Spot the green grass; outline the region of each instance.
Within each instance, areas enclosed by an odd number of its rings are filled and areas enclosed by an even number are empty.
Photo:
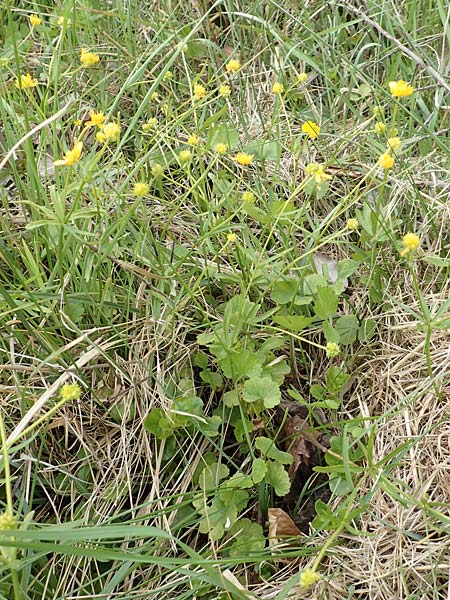
[[[363,11],[346,2],[180,2],[42,3],[1,2],[0,101],[0,222],[0,363],[1,433],[0,598],[19,600],[86,598],[267,598],[310,597],[311,590],[300,586],[308,568],[322,575],[314,590],[317,598],[442,598],[446,594],[450,515],[446,481],[449,392],[447,345],[449,248],[448,213],[448,9],[442,1],[367,2]],[[279,507],[304,531],[287,542],[270,521]],[[105,114],[105,123],[121,125],[117,139],[101,142],[102,129],[87,125],[91,111]],[[414,85],[412,96],[393,98],[387,83],[401,79]],[[82,153],[72,165],[53,165],[82,141]],[[407,232],[418,235],[421,246],[406,253],[402,239]],[[80,63],[82,47],[100,57],[91,67]],[[301,131],[307,120],[321,125],[316,140]],[[23,90],[14,83],[28,73],[38,84]],[[386,152],[395,157],[393,168],[384,170],[377,161]],[[238,165],[237,152],[253,154],[251,165]],[[389,151],[387,138],[401,137],[401,148]],[[229,59],[240,60],[238,73],[226,73]],[[195,85],[204,85],[207,97],[195,99]],[[28,15],[37,14],[42,22],[31,29]],[[271,92],[275,81],[284,85],[281,95]],[[142,196],[134,194],[135,183],[145,183]],[[218,92],[223,84],[230,87],[229,98]],[[193,133],[201,139],[197,146],[187,143]],[[226,144],[226,153],[216,152],[217,143]]]

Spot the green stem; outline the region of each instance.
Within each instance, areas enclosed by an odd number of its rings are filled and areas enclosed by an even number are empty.
[[[15,569],[11,568],[11,570],[10,568],[11,574],[14,592],[14,600],[23,600],[23,597],[21,588],[17,571]]]

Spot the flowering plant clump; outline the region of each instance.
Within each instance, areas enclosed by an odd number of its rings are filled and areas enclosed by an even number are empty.
[[[228,73],[232,73],[234,74],[238,72],[241,66],[239,61],[236,59],[232,59],[227,63],[225,68]]]
[[[71,166],[78,162],[81,156],[83,148],[83,142],[79,141],[75,143],[72,149],[65,153],[63,160],[61,159],[54,161],[54,166]]]
[[[105,124],[101,131],[97,132],[96,137],[97,141],[101,143],[106,143],[110,141],[118,141],[120,135],[121,129],[120,124],[113,122]]]
[[[320,126],[316,123],[313,121],[306,121],[302,126],[301,130],[304,133],[311,139],[315,139],[319,136],[320,132]]]
[[[413,87],[403,80],[396,81],[389,81],[389,87],[390,91],[393,97],[399,97],[397,98],[406,97],[412,95],[414,91]]]

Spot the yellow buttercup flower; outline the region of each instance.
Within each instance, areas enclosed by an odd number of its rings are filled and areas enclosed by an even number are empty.
[[[309,568],[305,568],[300,574],[299,581],[301,587],[309,587],[313,585],[321,579],[321,575],[314,570]]]
[[[387,170],[388,169],[392,168],[394,164],[394,159],[390,154],[386,153],[384,153],[379,157],[378,162],[380,166]]]
[[[242,166],[246,166],[250,165],[255,155],[242,152],[238,152],[235,157],[236,162]]]
[[[223,143],[219,143],[214,146],[214,150],[220,155],[224,155],[228,151],[228,147],[227,144]]]
[[[195,134],[190,134],[187,140],[187,143],[190,145],[195,146],[199,145],[200,141],[201,141],[199,136]]]
[[[20,79],[16,79],[15,86],[20,89],[27,89],[35,87],[38,85],[38,81],[29,74],[25,74],[27,75],[21,75]]]
[[[106,118],[106,117],[102,112],[98,113],[97,114],[94,110],[90,110],[90,118],[91,119],[86,122],[86,126],[90,127],[91,126],[95,126],[101,128],[103,127],[103,124]]]
[[[234,233],[228,233],[227,236],[227,241],[230,243],[235,243],[237,240],[237,235]]]
[[[326,173],[323,165],[318,163],[313,162],[307,165],[305,169],[306,174],[313,176],[316,183],[318,187],[324,182],[332,179],[332,176]]]
[[[195,84],[193,93],[196,100],[199,101],[204,98],[205,98],[207,93],[206,89],[203,85],[199,84]]]
[[[163,79],[163,81],[168,81],[173,78],[173,73],[169,70],[164,74]]]
[[[121,132],[121,128],[120,124],[113,122],[107,124],[103,126],[102,132],[104,136],[104,141],[117,141]]]
[[[133,195],[137,197],[143,197],[147,194],[149,190],[149,186],[147,183],[143,182],[136,182],[133,187]]]
[[[301,128],[303,133],[307,134],[310,139],[314,139],[318,137],[320,133],[320,126],[316,123],[312,121],[305,121],[307,122],[303,123],[302,128]]]
[[[83,142],[79,141],[75,143],[74,147],[65,154],[63,159],[61,159],[54,161],[54,166],[60,166],[62,165],[67,166],[71,166],[77,162],[78,162],[81,156],[82,151],[83,147]]]
[[[389,88],[391,93],[393,97],[406,97],[412,95],[414,91],[413,87],[403,80],[399,80],[397,81],[393,81],[389,82]]]
[[[238,72],[241,66],[239,61],[235,59],[232,59],[227,63],[225,68],[228,73],[232,73],[234,74]]]
[[[354,218],[350,218],[349,220],[348,218],[347,225],[346,223],[348,229],[353,230],[358,230],[359,226],[359,222],[358,219]]]
[[[155,102],[157,101],[159,96],[158,92],[154,91],[151,95],[150,97],[150,101]]]
[[[30,25],[31,23],[32,27],[38,26],[41,24],[42,20],[35,14],[30,14],[29,17]]]
[[[272,90],[273,94],[278,95],[282,94],[284,90],[284,88],[283,84],[279,82],[275,82],[273,85]]]
[[[101,131],[98,131],[96,134],[96,138],[97,142],[102,143],[102,144],[106,142],[106,138],[105,134]]]
[[[377,122],[374,127],[374,132],[379,135],[384,133],[386,130],[386,124],[382,122]]]
[[[82,390],[78,384],[66,384],[61,387],[60,394],[61,399],[67,401],[74,400],[78,400],[81,396]]]
[[[401,145],[401,140],[400,138],[396,136],[397,137],[392,137],[388,139],[388,145],[390,149],[395,150],[399,149]]]
[[[219,94],[220,96],[225,98],[229,97],[231,93],[231,89],[230,86],[226,85],[221,85],[219,88]]]
[[[304,72],[297,74],[297,81],[302,84],[306,82],[308,78],[308,75]]]
[[[245,203],[250,204],[255,202],[255,196],[253,192],[249,191],[246,191],[242,193],[242,202]]]
[[[399,253],[402,257],[416,250],[420,245],[420,237],[413,233],[408,233],[403,236],[402,240],[403,250]]]
[[[91,52],[87,52],[85,48],[82,48],[80,57],[80,61],[84,66],[88,67],[93,65],[100,61],[100,58],[98,54]]]
[[[189,161],[192,155],[191,151],[187,149],[180,151],[179,156],[180,161],[183,163],[185,163]]]

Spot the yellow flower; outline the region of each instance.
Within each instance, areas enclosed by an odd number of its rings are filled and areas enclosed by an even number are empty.
[[[350,218],[349,220],[348,218],[347,225],[346,223],[348,229],[353,230],[357,230],[359,227],[359,223],[358,219],[354,218]]]
[[[163,81],[167,81],[173,78],[173,73],[169,70],[164,74],[163,79]]]
[[[255,202],[255,196],[253,192],[249,191],[246,191],[242,193],[242,202],[250,204]]]
[[[340,353],[340,348],[338,344],[332,342],[328,342],[326,345],[326,353],[327,357],[331,357],[330,358],[338,356]],[[309,571],[311,570],[306,570]]]
[[[83,146],[83,142],[79,141],[75,143],[74,147],[65,154],[63,159],[58,160],[54,161],[54,166],[59,166],[63,165],[66,166],[71,166],[79,161],[82,152]]]
[[[246,166],[250,165],[255,155],[242,152],[238,152],[236,156],[235,157],[235,161],[236,159],[237,163],[243,166]]]
[[[306,82],[308,78],[308,75],[304,72],[302,72],[297,75],[297,81],[302,84]]]
[[[238,72],[241,66],[239,61],[235,59],[232,59],[227,63],[225,68],[228,73],[234,73],[234,74]]]
[[[403,80],[399,80],[397,81],[393,81],[389,82],[389,88],[391,93],[393,97],[403,97],[410,96],[414,91],[413,87]]]
[[[221,85],[218,91],[220,96],[225,98],[229,97],[231,93],[231,89],[230,86],[226,85]]]
[[[309,568],[305,568],[300,574],[299,581],[301,587],[309,587],[311,586],[321,579],[321,575],[314,570]]]
[[[164,167],[160,164],[159,163],[155,163],[152,168],[151,171],[153,176],[156,177],[160,176],[162,175],[164,171]]]
[[[401,139],[398,137],[392,137],[388,139],[388,145],[390,149],[395,150],[399,149],[401,145]]]
[[[102,128],[106,117],[102,112],[98,113],[97,114],[94,110],[90,110],[90,118],[91,119],[86,122],[86,126],[96,126],[100,128]]]
[[[157,126],[158,122],[157,118],[153,117],[143,124],[142,128],[145,133],[148,133],[149,131]]]
[[[150,101],[155,102],[158,100],[158,96],[159,96],[158,92],[154,91],[151,95],[150,97]]]
[[[205,98],[206,94],[206,89],[203,85],[199,84],[195,84],[194,87],[194,96],[197,101],[199,101],[204,98]]]
[[[283,93],[284,89],[284,88],[283,84],[279,82],[275,82],[273,85],[272,90],[273,94],[278,95]]]
[[[411,252],[415,251],[420,245],[420,238],[416,234],[412,233],[408,233],[403,236],[402,240],[402,244],[404,248],[400,253],[401,256],[404,256]]]
[[[179,154],[179,158],[182,163],[188,162],[190,160],[191,156],[192,155],[190,150],[186,149],[184,150],[182,150]]]
[[[136,182],[133,187],[133,194],[137,197],[143,197],[147,194],[149,190],[149,186],[147,183],[143,182]]]
[[[88,67],[93,65],[97,63],[100,59],[99,55],[91,52],[87,52],[85,48],[82,48],[80,57],[80,61],[83,65]]]
[[[67,18],[66,18],[63,16],[59,16],[56,22],[58,26],[63,27],[66,25],[68,28],[71,24],[71,19]]]
[[[60,394],[61,399],[65,401],[76,400],[80,398],[82,390],[78,384],[66,384],[61,387]]]
[[[80,119],[76,119],[74,122],[74,125],[78,127],[82,125],[83,124],[81,120]]]
[[[4,511],[6,512],[0,514],[0,530],[12,530],[16,529],[17,525],[17,521],[15,516],[10,512],[8,511]]]
[[[104,141],[117,141],[119,137],[121,130],[121,126],[117,123],[112,122],[107,124],[103,126],[102,132],[104,135]],[[98,140],[98,134],[97,137]]]
[[[237,235],[234,233],[228,233],[227,236],[227,242],[231,243],[235,243],[237,240]]]
[[[310,139],[314,139],[317,138],[320,132],[320,126],[316,123],[312,121],[305,121],[307,122],[303,123],[302,128],[301,128],[303,133],[307,134]]]
[[[98,131],[96,134],[96,138],[97,142],[102,143],[102,144],[106,141],[106,137],[104,133],[102,131]]]
[[[309,175],[313,176],[316,183],[318,187],[324,182],[332,179],[332,176],[326,173],[323,165],[318,163],[313,162],[307,165],[304,171]]]
[[[21,75],[20,79],[16,79],[15,86],[20,89],[26,89],[30,88],[35,87],[38,85],[38,81],[29,74],[25,74],[27,75]]]
[[[386,153],[383,153],[379,158],[378,162],[380,166],[387,170],[388,169],[392,168],[394,164],[394,159],[390,154]]]
[[[386,130],[386,124],[381,122],[377,122],[374,127],[374,132],[379,135],[384,133]]]
[[[224,155],[228,151],[228,147],[227,144],[223,143],[219,143],[214,146],[214,150],[220,155]]]
[[[29,17],[30,25],[31,23],[32,27],[39,26],[41,23],[42,22],[40,18],[35,14],[30,14]]]
[[[187,140],[187,142],[189,145],[196,146],[200,144],[200,140],[201,141],[199,136],[193,133],[191,134],[190,134]]]

